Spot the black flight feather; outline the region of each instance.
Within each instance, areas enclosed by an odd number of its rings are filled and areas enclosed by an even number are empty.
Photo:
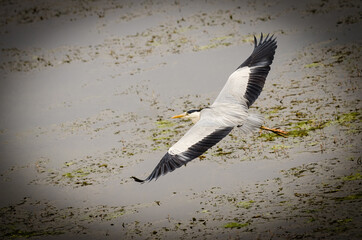
[[[212,133],[205,137],[200,141],[189,147],[186,151],[179,154],[174,155],[167,152],[164,156],[160,161],[153,171],[146,179],[142,180],[136,177],[132,176],[132,178],[137,182],[141,182],[141,183],[155,179],[157,180],[161,175],[164,175],[175,170],[175,169],[187,164],[190,161],[200,156],[207,150],[213,146],[217,143],[227,135],[229,134],[233,127],[228,127],[224,128],[218,129]]]
[[[259,43],[254,35],[254,49],[252,53],[237,69],[245,67],[251,68],[251,72],[249,78],[246,91],[244,96],[247,100],[248,108],[253,104],[260,94],[262,90],[265,83],[266,78],[270,70],[270,66],[273,62],[275,51],[277,47],[277,43],[275,37],[273,40],[273,35],[269,37],[269,33],[263,41],[263,35],[262,33],[259,42]]]
[[[265,83],[265,80],[270,70],[270,66],[274,58],[275,51],[277,47],[276,38],[273,39],[273,35],[269,37],[269,33],[264,40],[262,33],[259,42],[259,43],[254,35],[254,49],[252,53],[237,69],[245,67],[249,67],[251,69],[246,91],[244,96],[247,102],[249,108],[259,96]],[[200,141],[191,146],[185,151],[179,154],[172,154],[168,152],[165,154],[153,171],[146,179],[142,180],[136,177],[132,177],[135,181],[140,182],[150,181],[175,170],[176,169],[186,164],[190,161],[198,157],[221,140],[223,138],[234,128],[232,127],[218,128],[213,132],[205,137]]]

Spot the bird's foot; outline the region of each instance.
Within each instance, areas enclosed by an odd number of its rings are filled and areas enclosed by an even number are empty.
[[[287,138],[288,132],[278,129],[265,127],[266,126],[264,126],[259,127],[263,130],[271,131],[274,132],[274,133],[284,137]]]

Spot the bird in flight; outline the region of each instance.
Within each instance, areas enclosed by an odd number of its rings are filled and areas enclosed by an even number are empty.
[[[134,181],[141,183],[155,179],[156,181],[160,176],[171,172],[203,154],[203,153],[216,144],[222,139],[229,134],[234,127],[238,127],[242,132],[247,133],[260,128],[266,130],[272,131],[285,137],[287,133],[278,129],[273,129],[262,126],[263,122],[263,116],[256,114],[252,114],[248,112],[249,107],[253,104],[260,94],[264,85],[272,63],[277,45],[276,38],[268,35],[264,38],[262,33],[259,42],[254,35],[254,49],[252,53],[229,77],[226,83],[214,102],[211,106],[198,110],[190,110],[180,115],[172,117],[190,119],[195,123],[184,136],[169,149],[149,176],[143,180],[133,176]]]

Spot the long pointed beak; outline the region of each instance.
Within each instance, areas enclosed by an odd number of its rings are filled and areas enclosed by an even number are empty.
[[[183,114],[173,116],[172,118],[171,116],[172,119],[185,117],[186,115],[184,112]]]

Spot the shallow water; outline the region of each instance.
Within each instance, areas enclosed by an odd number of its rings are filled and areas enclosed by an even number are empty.
[[[271,4],[267,1],[251,2],[245,5],[233,2],[220,3],[216,1],[184,3],[97,1],[75,5],[66,1],[55,7],[45,1],[27,5],[3,3],[1,28],[0,91],[1,104],[0,135],[0,191],[1,238],[69,239],[90,238],[158,239],[179,238],[232,239],[245,238],[268,239],[303,238],[356,239],[362,236],[359,229],[361,200],[361,102],[361,32],[360,4],[349,1],[286,3]],[[148,184],[136,184],[129,176],[147,177],[169,147],[187,131],[192,123],[170,120],[171,116],[189,109],[204,107],[212,103],[229,75],[252,51],[252,34],[275,33],[279,45],[264,90],[250,111],[265,115],[265,125],[290,131],[288,139],[264,132],[244,135],[236,129],[220,143],[189,164]]]

